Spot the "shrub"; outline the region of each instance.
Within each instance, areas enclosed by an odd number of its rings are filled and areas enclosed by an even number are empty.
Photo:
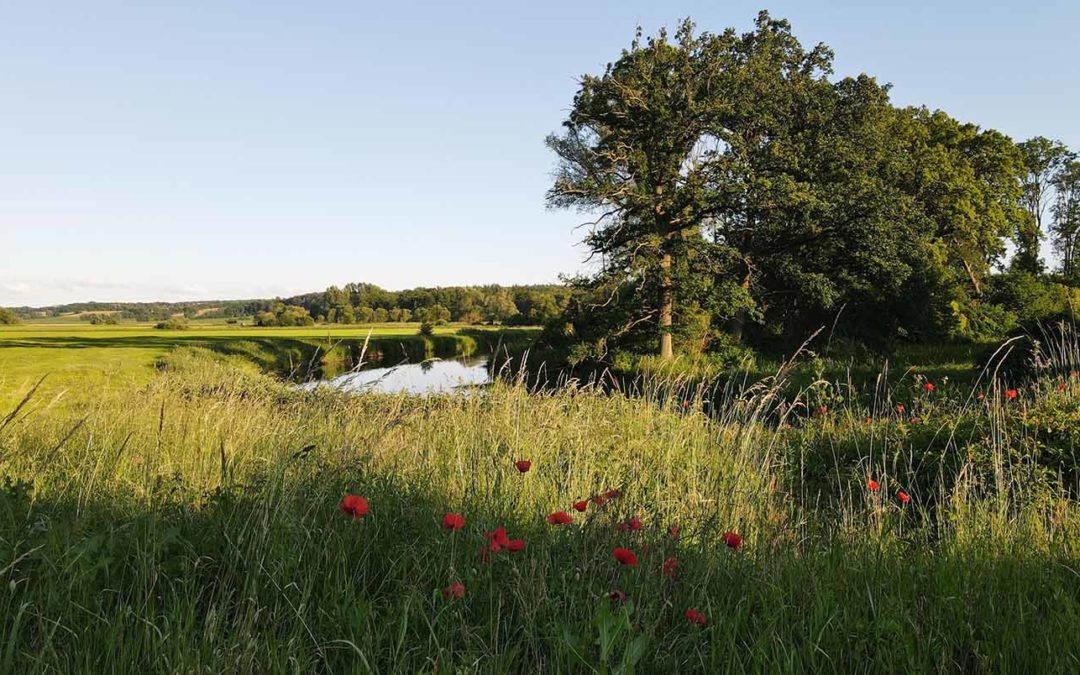
[[[182,317],[173,317],[157,323],[154,327],[160,330],[185,330],[191,326],[186,319]]]

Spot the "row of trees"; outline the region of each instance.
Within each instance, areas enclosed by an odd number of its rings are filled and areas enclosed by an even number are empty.
[[[1038,244],[1048,230],[1061,254],[1064,277],[1074,279],[1079,187],[1076,157],[1059,143],[1038,138],[1018,145],[1005,135],[924,107],[897,108],[889,100],[889,88],[868,75],[832,80],[833,52],[825,45],[804,48],[786,22],[762,12],[751,32],[698,33],[687,20],[670,39],[666,31],[645,39],[641,34],[601,76],[585,75],[562,131],[547,138],[560,163],[548,205],[590,213],[586,240],[598,271],[573,281],[576,293],[561,331],[604,352],[616,344],[658,351],[671,358],[677,337],[686,348],[702,348],[715,341],[799,341],[821,326],[832,326],[862,340],[957,337],[1006,319],[990,296],[1001,285],[991,277],[1003,265],[1009,241],[1017,249],[1011,264],[1019,284],[1044,271]],[[1048,197],[1053,192],[1052,227],[1043,227]]]
[[[323,293],[298,296],[287,301],[306,308],[310,314],[331,323],[405,322],[416,321],[437,324],[446,322],[516,324],[542,324],[556,318],[566,308],[570,290],[561,286],[480,286],[421,288],[399,291],[388,291],[369,283],[350,283],[342,287],[332,286]]]

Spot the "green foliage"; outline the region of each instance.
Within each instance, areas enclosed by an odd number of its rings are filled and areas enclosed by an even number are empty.
[[[154,328],[160,330],[185,330],[190,328],[190,325],[187,319],[183,317],[173,317],[155,324]]]
[[[12,325],[20,322],[19,317],[11,310],[0,306],[0,325]]]
[[[270,311],[260,312],[255,315],[254,322],[256,326],[276,326],[285,327],[314,325],[315,321],[306,308],[295,305],[287,305],[283,303],[275,303]]]

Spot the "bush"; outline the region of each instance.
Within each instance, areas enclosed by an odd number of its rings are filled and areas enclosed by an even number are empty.
[[[161,330],[185,330],[191,326],[186,319],[181,317],[174,317],[157,323],[154,327]]]
[[[432,337],[434,334],[434,327],[432,323],[428,322],[424,322],[420,324],[419,334],[424,337]]]
[[[0,308],[0,325],[7,325],[19,323],[19,318],[11,310],[1,307]]]

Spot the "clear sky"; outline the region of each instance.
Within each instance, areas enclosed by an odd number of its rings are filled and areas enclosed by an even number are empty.
[[[628,44],[640,23],[649,32],[689,15],[705,30],[749,29],[759,8],[790,19],[804,45],[824,41],[836,51],[837,75],[867,72],[894,85],[893,98],[899,104],[924,104],[1022,139],[1041,133],[1080,149],[1080,1],[774,2],[650,0],[486,2],[228,2],[72,2],[0,0],[0,305],[36,305],[75,301],[212,299],[285,295],[363,280],[394,289],[425,285],[550,282],[581,267],[579,215],[544,209],[553,161],[542,140],[563,120],[581,74],[598,72]]]

